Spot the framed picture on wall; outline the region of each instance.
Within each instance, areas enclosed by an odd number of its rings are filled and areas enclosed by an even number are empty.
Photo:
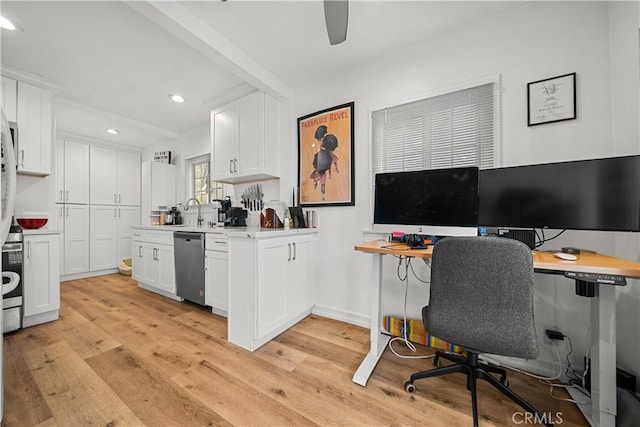
[[[315,207],[326,206],[351,206],[355,204],[354,189],[354,103],[352,102],[317,112],[298,118],[298,187],[300,192],[299,201],[301,206]]]
[[[531,126],[554,122],[576,119],[576,73],[568,74],[529,83],[527,84],[528,114],[528,126]]]

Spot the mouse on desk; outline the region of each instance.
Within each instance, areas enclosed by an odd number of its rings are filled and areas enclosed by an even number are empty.
[[[577,260],[577,256],[572,254],[561,252],[555,252],[553,255],[558,258],[563,259],[561,260],[573,261]]]

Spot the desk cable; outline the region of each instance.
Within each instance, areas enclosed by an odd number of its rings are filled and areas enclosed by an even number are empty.
[[[564,229],[553,236],[549,238],[546,238],[544,233],[544,229],[540,229],[540,235],[536,229],[534,229],[535,234],[538,240],[538,242],[534,245],[536,249],[540,247],[545,243],[554,239],[555,239],[561,235],[567,230],[565,229]]]
[[[549,392],[550,397],[556,400],[566,401],[580,405],[588,404],[590,402],[588,401],[581,402],[571,399],[559,397],[553,394],[554,388],[574,388],[589,397],[590,395],[585,388],[571,381],[571,376],[569,383],[552,383],[549,381],[560,379],[562,375],[562,362],[556,343],[553,347],[558,363],[559,370],[557,374],[551,377],[540,376],[520,369],[515,367],[504,364],[488,356],[483,354],[479,356],[480,360],[486,363],[512,370],[530,377],[538,379],[539,382],[550,387]],[[570,350],[566,357],[568,359],[569,354],[574,350],[570,343]],[[583,382],[587,371],[585,368],[585,374],[582,375]],[[573,373],[573,369],[568,366],[567,372],[570,368]],[[569,338],[566,334],[565,337]]]
[[[405,283],[405,289],[403,313],[403,337],[395,337],[390,340],[388,344],[389,349],[399,358],[410,359],[425,359],[434,357],[434,354],[421,356],[404,355],[400,354],[393,348],[392,343],[395,341],[403,341],[407,348],[409,348],[414,354],[417,350],[414,344],[408,339],[407,330],[407,306],[409,278],[409,268],[417,280],[423,283],[429,283],[431,282],[420,279],[415,272],[411,263],[411,257],[396,256],[399,258],[399,263],[397,269],[397,275],[399,280]],[[404,259],[404,276],[401,275],[401,269],[403,262]],[[427,266],[430,267],[430,263],[426,262]]]

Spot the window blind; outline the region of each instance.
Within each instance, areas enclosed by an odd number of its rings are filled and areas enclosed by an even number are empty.
[[[489,83],[384,109],[373,111],[372,116],[372,179],[376,173],[408,171],[467,166],[477,166],[481,168],[494,167],[495,153],[494,123],[497,118],[498,96],[496,83]]]

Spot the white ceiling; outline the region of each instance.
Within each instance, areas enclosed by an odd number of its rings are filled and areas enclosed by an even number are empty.
[[[249,1],[245,0],[172,2],[66,1],[1,1],[1,14],[17,21],[23,30],[18,32],[1,31],[1,59],[3,70],[19,70],[50,81],[60,86],[53,99],[58,129],[66,132],[138,147],[175,141],[186,131],[207,124],[209,110],[258,88],[289,97],[296,88],[367,62],[387,53],[447,32],[519,5],[515,2],[445,1],[351,1],[347,42],[330,47],[326,33],[322,1]],[[168,100],[169,93],[180,93],[187,99],[183,105]],[[107,127],[116,127],[122,132],[114,137],[104,132]]]

